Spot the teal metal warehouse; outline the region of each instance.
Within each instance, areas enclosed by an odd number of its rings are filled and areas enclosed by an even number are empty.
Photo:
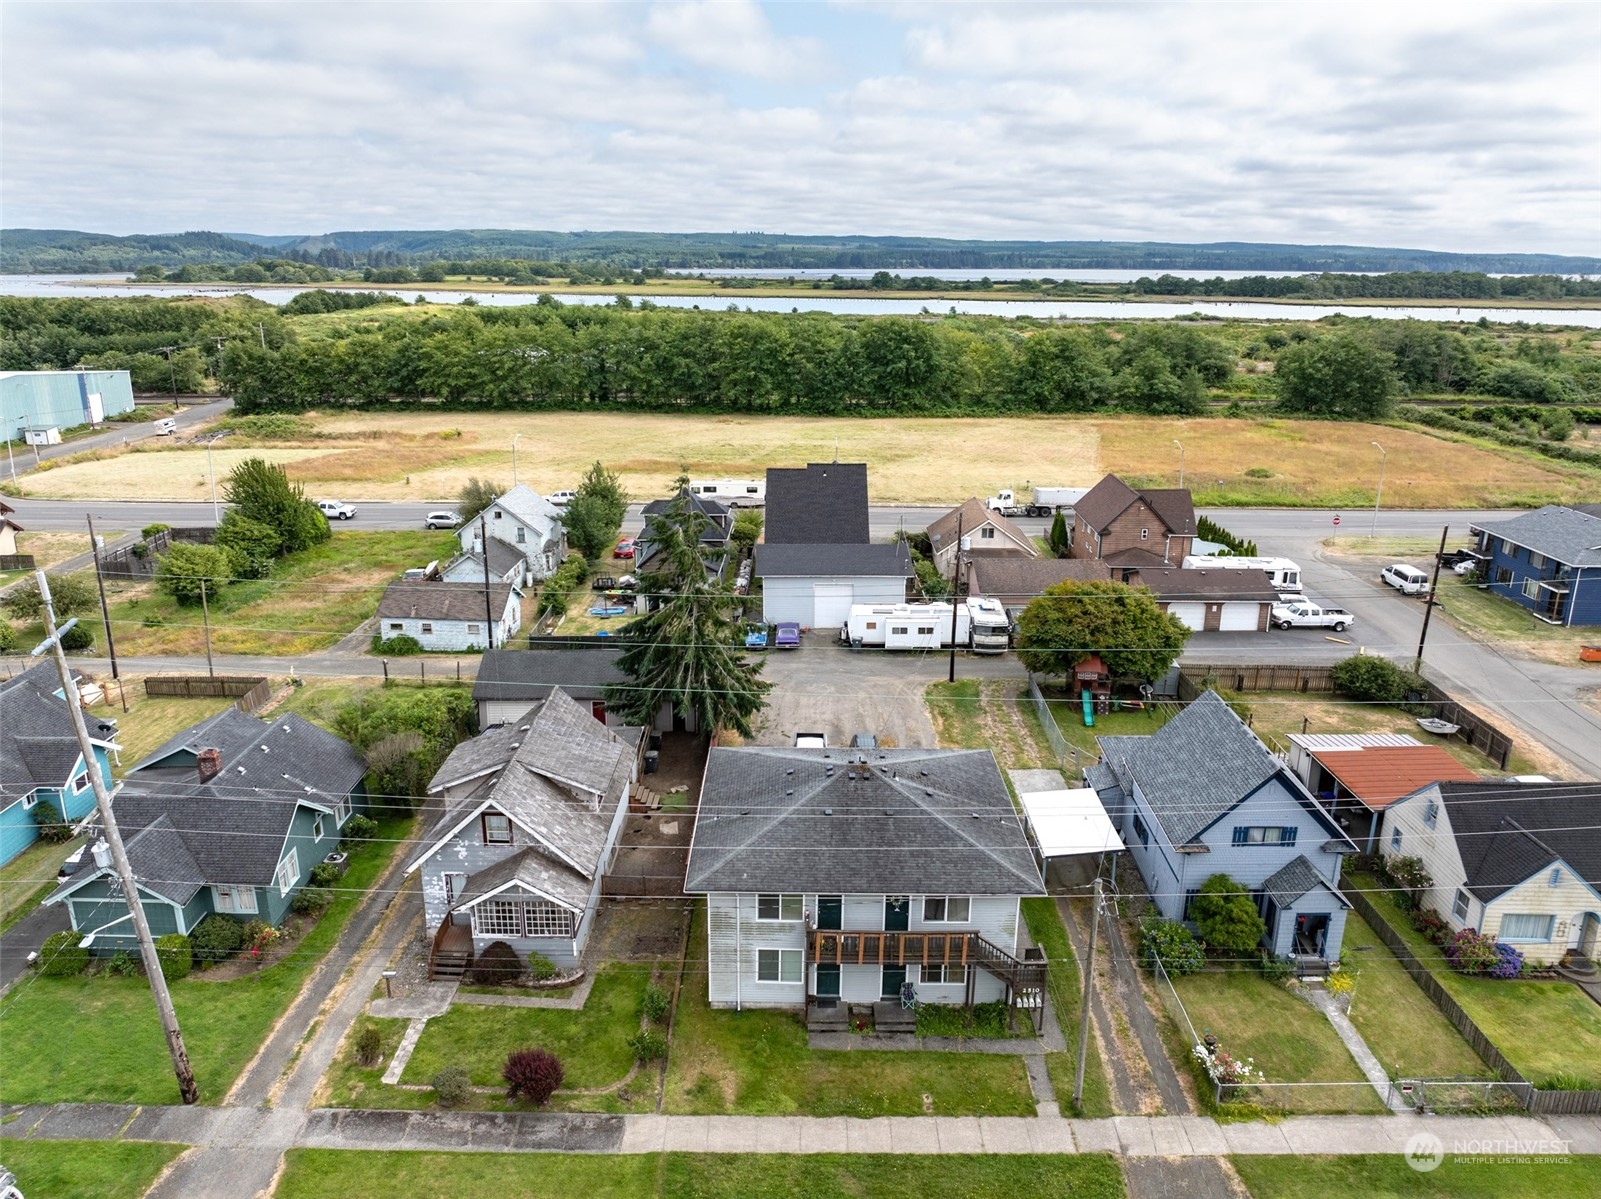
[[[134,406],[130,376],[127,371],[109,370],[57,371],[0,371],[0,436],[21,440],[24,430],[56,428],[62,430],[93,423],[130,411]]]

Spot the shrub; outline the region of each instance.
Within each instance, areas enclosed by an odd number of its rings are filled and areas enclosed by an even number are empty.
[[[366,1024],[358,1032],[354,1041],[354,1054],[358,1065],[368,1068],[376,1065],[381,1058],[382,1046],[381,1035],[376,1025]]]
[[[348,818],[341,832],[341,841],[360,841],[370,839],[377,831],[377,822],[371,818],[360,814],[354,814]]]
[[[71,826],[64,819],[60,809],[52,801],[40,798],[33,807],[32,818],[38,829],[38,838],[49,843],[59,844],[71,840],[73,835]]]
[[[667,1043],[664,1034],[654,1030],[643,1030],[629,1039],[628,1044],[637,1061],[643,1064],[665,1058],[667,1054]]]
[[[543,954],[533,952],[528,955],[527,966],[527,972],[534,981],[542,981],[555,977],[557,973],[557,969],[553,962]]]
[[[1404,895],[1410,907],[1414,908],[1420,905],[1422,896],[1434,883],[1421,858],[1414,856],[1392,856],[1385,861],[1385,873],[1400,891],[1396,898],[1400,899]]]
[[[229,915],[213,914],[201,921],[191,935],[191,947],[194,958],[203,968],[211,963],[224,961],[240,949],[244,942],[243,926]]]
[[[18,637],[15,629],[8,621],[0,620],[0,653],[8,653],[16,650],[18,643]]]
[[[89,950],[81,946],[82,934],[72,930],[63,930],[48,937],[42,945],[39,956],[39,974],[48,977],[71,977],[81,974],[87,967],[90,956]]]
[[[450,1108],[458,1107],[469,1100],[472,1094],[472,1086],[469,1073],[464,1068],[452,1066],[443,1069],[436,1073],[431,1081],[436,1101],[441,1107]]]
[[[172,545],[167,552],[159,557],[155,579],[158,587],[181,605],[201,605],[203,588],[209,599],[215,600],[222,589],[230,580],[233,567],[226,552],[214,546],[180,542]]]
[[[1353,993],[1356,985],[1356,973],[1342,969],[1339,963],[1333,963],[1330,968],[1325,979],[1324,985],[1326,990],[1335,996],[1349,995]]]
[[[1261,959],[1261,973],[1269,982],[1282,983],[1294,976],[1294,965],[1289,961],[1271,953],[1263,952]]]
[[[182,934],[174,933],[164,935],[156,939],[155,944],[156,953],[164,979],[169,982],[187,977],[193,968],[193,955],[189,936]]]
[[[106,972],[116,977],[130,977],[138,973],[140,969],[140,963],[138,958],[124,950],[119,949],[108,960],[105,967]]]
[[[372,644],[373,652],[384,656],[395,657],[415,656],[424,652],[424,648],[420,641],[410,635],[402,634],[387,638],[375,634]]]
[[[1488,973],[1493,979],[1510,979],[1518,977],[1524,969],[1524,957],[1520,950],[1511,945],[1497,942],[1495,946],[1497,961],[1489,967]]]
[[[144,526],[141,530],[141,538],[146,541],[154,537],[160,533],[169,531],[171,527],[170,524],[159,522]]]
[[[1391,661],[1382,657],[1358,654],[1336,663],[1331,670],[1331,680],[1337,693],[1362,702],[1395,703],[1404,698],[1407,690],[1405,673]]]
[[[323,862],[313,868],[308,880],[310,887],[325,888],[333,886],[339,881],[341,874],[339,867],[329,863]]]
[[[65,652],[81,652],[93,648],[95,641],[93,630],[90,626],[80,622],[64,632],[60,634],[60,643]]]
[[[1413,927],[1433,944],[1442,946],[1452,937],[1450,927],[1440,914],[1429,908],[1419,908],[1410,913],[1409,919]]]
[[[648,985],[645,991],[643,1002],[643,1011],[646,1019],[652,1022],[658,1022],[665,1017],[669,1009],[670,1001],[668,993],[658,985],[653,983]]]
[[[524,1098],[538,1106],[546,1103],[564,1081],[564,1069],[555,1055],[544,1049],[525,1049],[512,1052],[508,1057],[503,1068],[502,1075],[508,1086],[508,1099]]]
[[[1204,964],[1204,954],[1192,935],[1181,924],[1151,915],[1142,919],[1139,926],[1141,961],[1149,967],[1158,959],[1170,975],[1186,975],[1200,970]]]
[[[1265,925],[1248,891],[1228,875],[1219,873],[1210,877],[1203,883],[1191,904],[1190,911],[1202,940],[1215,947],[1247,953],[1257,947],[1265,932]]]
[[[505,941],[495,941],[486,947],[477,957],[471,969],[471,981],[476,985],[502,985],[515,981],[523,972],[523,963],[513,948]]]
[[[318,915],[330,905],[334,896],[328,889],[314,886],[306,886],[296,894],[290,905],[291,912],[300,915]]]
[[[588,562],[581,554],[569,554],[562,564],[545,582],[541,591],[538,612],[542,615],[565,612],[572,592],[581,589],[588,574]]]
[[[1488,972],[1500,962],[1495,939],[1472,928],[1465,928],[1451,937],[1444,948],[1445,956],[1453,969],[1462,974],[1483,974]]]
[[[1558,1073],[1542,1079],[1538,1085],[1538,1089],[1542,1090],[1563,1091],[1579,1091],[1592,1089],[1593,1085],[1590,1081],[1578,1075],[1571,1073]]]

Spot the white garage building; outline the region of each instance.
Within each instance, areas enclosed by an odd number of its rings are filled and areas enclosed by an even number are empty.
[[[887,544],[786,544],[757,546],[755,572],[763,581],[763,619],[769,622],[795,622],[810,628],[840,627],[846,623],[852,604],[898,604],[906,602],[906,581],[913,573],[909,553],[904,543]]]
[[[1149,589],[1160,607],[1195,631],[1266,631],[1270,626],[1271,607],[1278,599],[1265,574],[1252,571],[1187,569],[1142,569],[1133,582]]]

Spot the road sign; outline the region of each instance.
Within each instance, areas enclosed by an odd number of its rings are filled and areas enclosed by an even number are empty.
[[[1332,524],[1335,526],[1339,526],[1341,522],[1341,518],[1339,515],[1335,515],[1332,519]]]

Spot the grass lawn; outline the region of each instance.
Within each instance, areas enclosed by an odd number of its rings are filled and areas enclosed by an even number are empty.
[[[1401,967],[1397,959],[1355,911],[1347,915],[1340,956],[1346,968],[1358,972],[1350,1018],[1390,1077],[1447,1078],[1460,1076],[1494,1078],[1494,1074]]]
[[[1047,986],[1058,1024],[1067,1040],[1068,1051],[1046,1053],[1046,1065],[1062,1113],[1091,1117],[1113,1115],[1109,1088],[1098,1051],[1096,1034],[1093,1028],[1086,1058],[1085,1082],[1082,1107],[1074,1108],[1071,1100],[1076,1071],[1078,1027],[1082,1011],[1083,978],[1054,899],[1047,897],[1029,897],[1020,902],[1031,939],[1045,952],[1049,967]]]
[[[1015,681],[963,679],[953,683],[934,683],[925,690],[925,700],[942,748],[992,749],[1002,771],[1020,768],[1058,768],[1057,760],[1043,734],[1035,708],[1027,698],[1026,686]]]
[[[1277,1092],[1264,1101],[1273,1107],[1301,1112],[1326,1111],[1381,1112],[1385,1109],[1324,1015],[1282,985],[1271,983],[1254,970],[1207,971],[1174,979],[1176,990],[1198,1034],[1215,1033],[1224,1049],[1239,1057],[1252,1058],[1267,1082],[1336,1082],[1361,1084],[1348,1087],[1310,1088],[1289,1096]]]
[[[17,553],[34,555],[36,567],[52,570],[60,563],[78,555],[90,552],[89,537],[86,526],[77,531],[24,532],[17,535]],[[108,547],[125,535],[126,530],[111,528],[97,527],[96,531]]]
[[[1556,981],[1506,981],[1460,975],[1449,969],[1441,950],[1416,932],[1390,898],[1371,877],[1352,873],[1345,880],[1346,888],[1363,891],[1383,918],[1399,933],[1416,956],[1524,1077],[1538,1086],[1556,1074],[1570,1074],[1584,1080],[1589,1088],[1601,1087],[1601,1009],[1571,983]]]
[[[176,1084],[146,981],[142,977],[118,978],[101,973],[74,978],[27,977],[0,1004],[0,1042],[7,1047],[0,1069],[0,1101],[8,1103],[71,1101],[161,1104],[177,1102]],[[335,938],[413,823],[409,818],[380,820],[376,838],[357,847],[337,898],[292,955],[253,974],[229,982],[212,982],[200,971],[171,985],[172,997],[204,1102],[219,1103]],[[71,1027],[71,1037],[41,1036],[39,1030]]]
[[[1094,727],[1085,727],[1081,702],[1074,700],[1052,698],[1051,688],[1043,688],[1058,728],[1069,743],[1087,755],[1086,761],[1093,761],[1099,758],[1099,749],[1095,741],[1097,735],[1147,735],[1160,729],[1169,717],[1171,710],[1153,706],[1137,712],[1112,712],[1094,717]]]
[[[696,904],[689,959],[673,1026],[663,1110],[670,1113],[841,1116],[924,1115],[923,1094],[931,1095],[935,1115],[1033,1115],[1035,1110],[1021,1058],[1011,1055],[959,1055],[930,1051],[811,1051],[807,1046],[807,1033],[797,1013],[780,1010],[713,1010],[705,1002],[707,945],[705,904]]]
[[[516,1195],[525,1199],[564,1199],[575,1194],[591,1199],[851,1199],[902,1199],[909,1194],[937,1199],[1013,1199],[1021,1194],[1081,1199],[1121,1199],[1126,1194],[1117,1160],[1101,1153],[1070,1156],[887,1155],[724,1155],[679,1153],[600,1157],[536,1154],[384,1152],[295,1149],[286,1154],[285,1171],[274,1193],[275,1199],[331,1199],[392,1193],[442,1199],[474,1199],[487,1194]]]
[[[137,1199],[145,1193],[163,1167],[186,1149],[183,1145],[146,1142],[7,1140],[0,1143],[0,1159],[15,1175],[22,1194],[43,1199]]]
[[[1456,1162],[1449,1155],[1436,1169],[1423,1174],[1407,1164],[1402,1154],[1355,1156],[1299,1156],[1237,1155],[1229,1159],[1255,1199],[1327,1199],[1331,1196],[1362,1196],[1366,1199],[1540,1199],[1559,1195],[1576,1196],[1601,1193],[1601,1158],[1577,1156],[1539,1160],[1541,1164]]]
[[[218,654],[302,654],[329,647],[373,614],[385,587],[406,568],[449,557],[457,547],[452,533],[443,531],[362,532],[339,530],[325,543],[278,561],[272,578],[233,582],[210,600],[212,650]],[[193,655],[205,652],[201,609],[180,606],[149,582],[120,587],[121,594],[109,605],[118,649],[122,655]]]
[[[128,702],[128,712],[123,712],[117,686],[108,679],[108,702],[91,709],[93,715],[117,720],[118,726],[117,742],[122,747],[119,755],[121,766],[113,772],[121,775],[179,732],[232,706],[235,701],[227,698],[182,698],[146,695],[141,679],[125,677],[121,680],[122,694]]]
[[[1460,629],[1471,637],[1539,659],[1563,665],[1579,665],[1579,647],[1600,640],[1595,629],[1567,628],[1552,625],[1538,619],[1526,608],[1489,590],[1482,590],[1450,572],[1442,572],[1435,605]],[[1597,677],[1596,681],[1601,683],[1601,668],[1591,667]]]
[[[38,840],[0,869],[0,932],[4,931],[26,916],[54,888],[56,875],[61,864],[80,842],[75,839],[71,842],[54,844]]]

